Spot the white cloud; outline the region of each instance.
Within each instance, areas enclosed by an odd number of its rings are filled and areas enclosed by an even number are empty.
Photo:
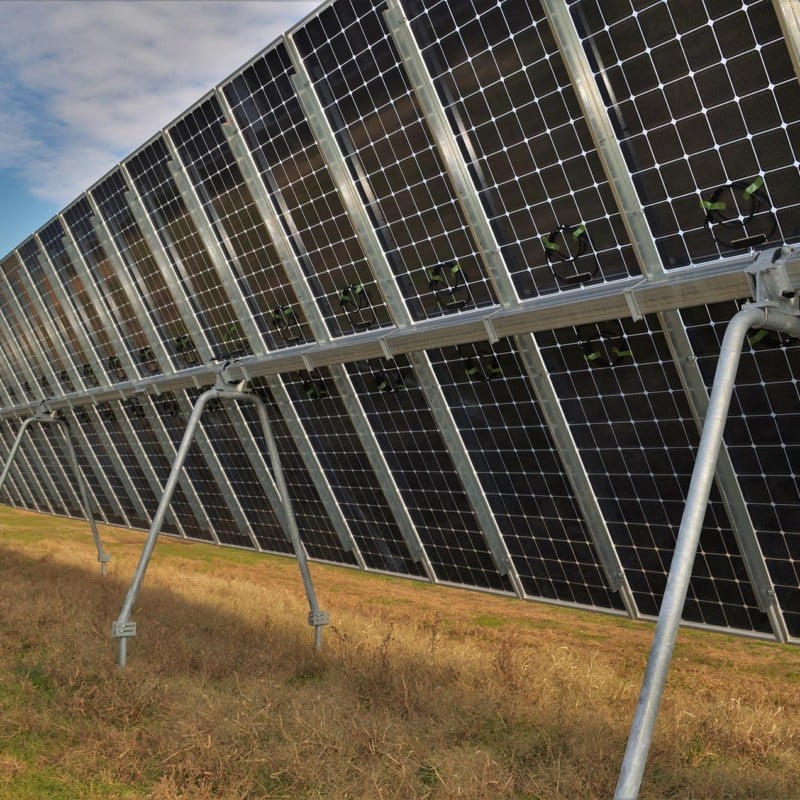
[[[0,169],[13,169],[33,195],[64,206],[117,162],[190,105],[212,87],[317,6],[317,2],[244,2],[139,0],[111,2],[85,0],[49,2],[2,2],[3,24],[0,28],[0,97]]]

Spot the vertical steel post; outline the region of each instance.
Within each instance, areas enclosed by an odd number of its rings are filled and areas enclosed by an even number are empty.
[[[164,521],[171,500],[178,485],[180,476],[202,413],[207,402],[215,394],[210,389],[199,397],[190,417],[181,443],[174,458],[170,473],[157,508],[129,589],[119,616],[112,626],[112,636],[120,639],[118,663],[123,668],[127,663],[127,639],[134,636],[136,632],[136,624],[130,621],[132,610],[137,598],[159,533]]]
[[[101,567],[101,575],[106,576],[106,564],[112,559],[104,551],[94,515],[89,500],[85,478],[80,468],[71,435],[70,427],[67,421],[62,418],[54,419],[62,429],[66,443],[69,459],[78,484],[78,488],[82,504],[89,523]]]
[[[747,305],[734,316],[725,333],[686,503],[656,628],[652,647],[615,795],[615,800],[636,800],[639,790],[662,698],[709,498],[745,336],[751,327],[764,327],[800,337],[800,318],[770,311],[762,306]]]
[[[310,608],[308,622],[315,629],[314,642],[316,651],[321,649],[322,627],[329,623],[329,615],[320,609],[309,570],[305,549],[300,538],[297,524],[284,476],[276,444],[269,421],[266,405],[257,395],[251,394],[241,396],[247,397],[255,404],[270,456],[272,470],[283,505],[283,509],[275,508],[276,515],[282,515],[292,543],[298,563]]]

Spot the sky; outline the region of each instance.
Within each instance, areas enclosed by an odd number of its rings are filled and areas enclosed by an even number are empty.
[[[0,5],[0,246],[1,259],[119,162],[207,92],[321,3],[313,2],[261,0],[4,0]]]

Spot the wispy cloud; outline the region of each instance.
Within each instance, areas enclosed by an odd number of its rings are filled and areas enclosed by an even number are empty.
[[[13,171],[31,194],[62,206],[212,87],[319,4],[315,2],[241,2],[137,0],[133,2],[95,2],[91,0],[3,2],[0,42],[0,169]]]

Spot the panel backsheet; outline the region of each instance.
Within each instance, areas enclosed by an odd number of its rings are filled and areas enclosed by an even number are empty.
[[[290,499],[305,550],[313,560],[630,616],[655,616],[659,610],[698,448],[703,385],[710,391],[726,324],[748,298],[745,291],[699,299],[677,288],[698,264],[718,259],[718,275],[744,269],[758,254],[800,240],[800,87],[780,19],[782,4],[756,1],[553,0],[332,0],[181,114],[0,261],[0,447],[9,454],[25,420],[33,416],[2,490],[2,502],[45,513],[81,517],[86,514],[67,441],[71,441],[96,519],[142,529],[150,527],[195,403],[232,366],[249,395],[208,400],[162,529],[175,536],[291,556],[285,508]],[[684,611],[684,621],[708,628],[800,641],[800,345],[776,334],[752,331],[744,346],[723,446],[734,473],[712,489]],[[658,275],[674,304],[642,316],[630,289]],[[283,498],[257,404],[265,407],[289,494]],[[498,336],[494,322],[530,308],[531,327]],[[545,330],[532,311],[540,307],[557,321]]]

